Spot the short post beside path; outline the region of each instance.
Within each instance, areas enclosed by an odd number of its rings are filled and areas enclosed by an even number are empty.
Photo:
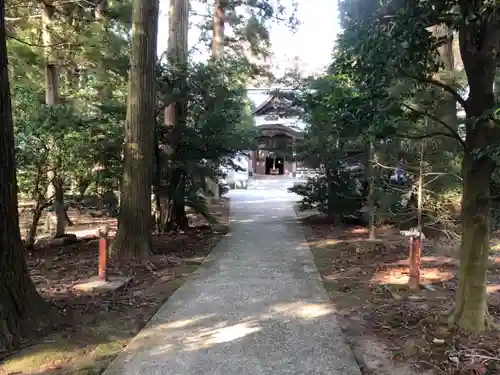
[[[98,249],[99,247],[98,272],[98,276],[99,280],[104,282],[108,281],[107,276],[107,270],[108,252],[109,242],[108,238],[109,232],[109,226],[105,224],[99,228],[98,232],[99,242]]]
[[[408,259],[409,263],[409,281],[408,285],[410,290],[416,291],[420,290],[420,278],[421,260],[421,256],[423,248],[423,241],[425,237],[421,230],[418,230],[417,228],[413,228],[406,231],[400,231],[400,234],[404,236],[409,238],[409,255]]]
[[[98,260],[98,275],[82,281],[74,286],[75,290],[83,292],[115,292],[122,288],[130,282],[133,278],[116,276],[110,277],[108,275],[108,263],[110,239],[109,236],[109,227],[106,223],[97,230],[98,242],[97,248],[98,252],[97,256]]]

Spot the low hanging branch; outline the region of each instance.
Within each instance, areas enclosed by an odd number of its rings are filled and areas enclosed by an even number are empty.
[[[435,121],[446,128],[450,133],[440,132],[431,133],[435,135],[433,136],[440,135],[450,137],[456,140],[460,143],[464,150],[468,150],[468,144],[463,140],[455,129],[437,116],[427,112],[428,111],[420,111],[408,105],[403,103],[403,107],[421,116],[426,117]],[[419,139],[428,138],[429,136],[425,137],[425,136]],[[407,137],[410,138],[410,136]]]
[[[449,133],[443,132],[431,132],[433,133],[419,134],[421,135],[395,133],[395,136],[403,138],[411,139],[416,140],[421,140],[436,137],[442,136],[454,139],[456,140],[456,137]]]
[[[433,85],[442,89],[452,95],[463,108],[463,109],[467,111],[468,107],[467,101],[452,87],[436,79],[429,77],[415,76],[406,72],[400,72],[405,76],[415,80],[422,83],[427,83]]]

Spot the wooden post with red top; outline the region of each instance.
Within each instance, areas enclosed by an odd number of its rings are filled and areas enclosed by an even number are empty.
[[[99,238],[99,242],[98,249],[99,247],[98,264],[98,276],[99,280],[103,281],[107,281],[107,271],[108,251],[109,237],[108,239],[109,230],[109,226],[105,224],[99,228],[98,233]]]
[[[409,289],[411,290],[418,291],[420,288],[420,261],[421,255],[420,238],[411,236],[410,240],[409,259]]]
[[[422,232],[416,229],[414,229],[407,231],[401,231],[400,233],[405,236],[409,237],[409,281],[408,285],[410,290],[417,291],[420,289],[420,277],[421,261],[422,247],[424,236]]]

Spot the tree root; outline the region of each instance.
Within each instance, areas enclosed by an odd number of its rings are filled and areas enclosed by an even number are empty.
[[[465,329],[474,332],[478,330],[473,327],[467,325],[461,324],[460,319],[460,315],[458,310],[454,310],[449,316],[448,321],[448,325],[450,328],[457,327]],[[484,317],[484,330],[479,330],[483,332],[500,330],[500,324],[496,322],[493,316],[487,311]]]
[[[496,330],[500,330],[500,324],[496,322],[495,321],[494,317],[488,312],[486,315],[485,320],[485,324],[487,332],[488,331]]]

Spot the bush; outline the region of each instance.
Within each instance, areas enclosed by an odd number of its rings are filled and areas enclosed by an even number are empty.
[[[298,184],[288,189],[302,197],[299,206],[299,210],[315,209],[322,213],[327,215],[336,221],[341,222],[364,221],[364,216],[361,209],[366,202],[366,188],[356,175],[346,171],[336,171],[332,174],[332,178],[329,184],[326,176],[322,175],[308,178],[306,184]],[[331,190],[329,200],[329,185]]]

